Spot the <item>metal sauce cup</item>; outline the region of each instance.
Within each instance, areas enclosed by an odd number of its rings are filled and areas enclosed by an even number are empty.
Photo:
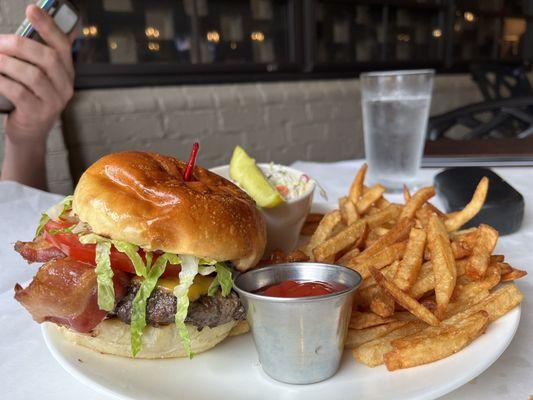
[[[352,308],[353,295],[361,280],[361,276],[355,271],[341,266],[316,263],[289,263],[269,266],[245,272],[234,279],[234,286],[247,310],[247,319],[250,325],[263,370],[274,379],[290,384],[307,384],[322,381],[334,375],[340,364]],[[322,296],[295,298],[270,297],[252,293],[264,287],[280,283],[285,280],[308,281],[319,281],[346,286],[346,290]]]

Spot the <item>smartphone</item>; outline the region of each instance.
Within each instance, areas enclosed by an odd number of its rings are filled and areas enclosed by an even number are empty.
[[[40,0],[35,4],[52,16],[56,24],[64,33],[69,34],[75,27],[79,19],[79,13],[75,6],[67,0]],[[15,33],[21,36],[42,42],[42,40],[29,21],[26,18],[18,28]],[[1,95],[0,96],[0,113],[10,113],[14,108],[13,104],[8,99]]]

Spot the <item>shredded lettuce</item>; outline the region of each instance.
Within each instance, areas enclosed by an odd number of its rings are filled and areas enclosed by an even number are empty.
[[[66,197],[60,202],[50,208],[44,213],[42,213],[35,235],[36,237],[41,234],[47,222],[51,220],[58,220],[64,213],[72,208],[73,195],[71,195]]]
[[[165,253],[156,260],[142,282],[132,304],[130,329],[131,341],[131,350],[134,358],[142,348],[142,335],[147,323],[146,322],[146,312],[147,300],[156,286],[158,280],[165,270],[166,265],[171,255]],[[149,261],[151,262],[151,256]]]
[[[72,226],[70,227],[58,229],[51,229],[47,232],[53,235],[59,234],[72,233],[74,228],[74,226]]]
[[[35,233],[35,237],[39,236],[42,232],[44,229],[44,227],[46,224],[50,219],[46,213],[42,213],[39,222],[38,226]]]
[[[217,274],[208,289],[208,296],[214,296],[220,287],[223,296],[225,297],[230,293],[233,286],[232,275],[231,271],[225,264],[221,262],[217,262],[215,267]]]
[[[152,264],[153,254],[152,252],[147,252],[145,253],[146,265],[146,270],[147,272],[150,268]]]
[[[216,263],[217,279],[221,287],[222,294],[225,298],[231,291],[233,286],[232,274],[230,269],[223,263]]]
[[[113,272],[111,268],[110,257],[111,243],[103,241],[96,244],[96,256],[95,258],[96,264],[95,272],[97,276],[98,292],[98,305],[101,310],[104,310],[109,312],[113,310],[115,306],[115,295],[113,281]]]
[[[46,211],[47,216],[52,220],[58,220],[64,213],[72,208],[73,196],[71,195],[67,196],[61,201],[57,204],[53,206]]]
[[[95,272],[97,276],[98,292],[98,305],[101,310],[112,311],[115,305],[115,297],[113,281],[113,273],[110,260],[111,242],[110,240],[95,234],[89,234],[80,237],[79,239],[82,244],[96,244],[96,250],[95,261],[96,265]]]
[[[207,266],[201,265],[199,267],[198,273],[203,276],[207,276],[216,271],[216,267],[211,265]]]
[[[79,235],[79,239],[80,243],[85,244],[95,244],[99,242],[103,242],[105,241],[110,242],[110,240],[106,238],[96,234],[92,233],[84,235],[80,236]]]
[[[181,255],[181,270],[179,274],[179,284],[174,289],[174,294],[177,300],[177,305],[175,317],[175,324],[182,341],[184,347],[189,357],[192,358],[191,345],[190,339],[187,328],[185,324],[185,320],[187,315],[189,304],[188,291],[193,282],[195,277],[198,273],[199,259],[196,257],[188,255]]]
[[[147,276],[147,267],[138,253],[139,247],[137,246],[123,241],[113,240],[112,239],[112,243],[119,252],[126,254],[132,263],[135,269],[137,276]]]

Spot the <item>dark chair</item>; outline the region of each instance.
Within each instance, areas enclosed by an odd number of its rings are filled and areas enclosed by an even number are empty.
[[[522,139],[533,135],[533,115],[530,111],[533,106],[533,96],[523,96],[499,100],[495,100],[472,104],[429,118],[427,140],[436,140],[444,137],[453,129],[461,128],[464,133],[460,139],[495,138],[518,138]]]
[[[478,86],[483,96],[486,101],[502,99],[512,97],[520,97],[533,95],[533,90],[523,67],[521,66],[514,66],[502,64],[480,64],[475,65],[471,69],[472,77]]]

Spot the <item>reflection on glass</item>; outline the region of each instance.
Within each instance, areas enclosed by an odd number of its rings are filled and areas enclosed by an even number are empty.
[[[437,60],[441,59],[444,46],[441,37],[442,37],[443,25],[442,17],[437,10],[428,10],[406,9],[391,7],[389,11],[389,25],[385,57],[389,61],[420,61]]]
[[[258,63],[275,64],[279,62],[288,61],[287,47],[288,39],[287,1],[259,0],[240,0],[236,1],[222,0],[207,0],[207,7],[208,13],[200,18],[200,57],[202,63]]]
[[[351,62],[373,60],[380,59],[380,48],[383,40],[382,19],[382,7],[362,6],[337,2],[322,1],[317,4],[315,13],[317,42],[316,46],[317,60],[321,62]]]
[[[500,18],[482,15],[477,15],[471,11],[461,12],[457,11],[454,26],[454,58],[462,60],[496,59],[498,54],[498,45],[501,29]]]
[[[333,62],[396,61],[424,61],[441,59],[443,51],[442,37],[443,17],[438,9],[418,9],[410,8],[356,5],[342,2],[321,1],[318,5],[316,16],[317,50],[317,61],[326,63]]]
[[[124,31],[122,32],[113,32],[108,36],[107,40],[109,52],[109,59],[112,64],[135,64],[138,60],[135,38],[132,32]]]
[[[97,0],[88,2],[78,2],[81,18],[80,40],[76,43],[77,64],[107,63],[118,64],[147,63],[191,63],[191,19],[186,13],[184,0],[164,0],[145,2],[130,0]],[[196,2],[200,7],[202,2],[197,0]]]
[[[521,18],[506,18],[503,20],[502,39],[500,54],[502,58],[510,59],[517,58],[520,54],[520,50],[523,44],[522,42],[523,36],[526,31],[526,20]]]

